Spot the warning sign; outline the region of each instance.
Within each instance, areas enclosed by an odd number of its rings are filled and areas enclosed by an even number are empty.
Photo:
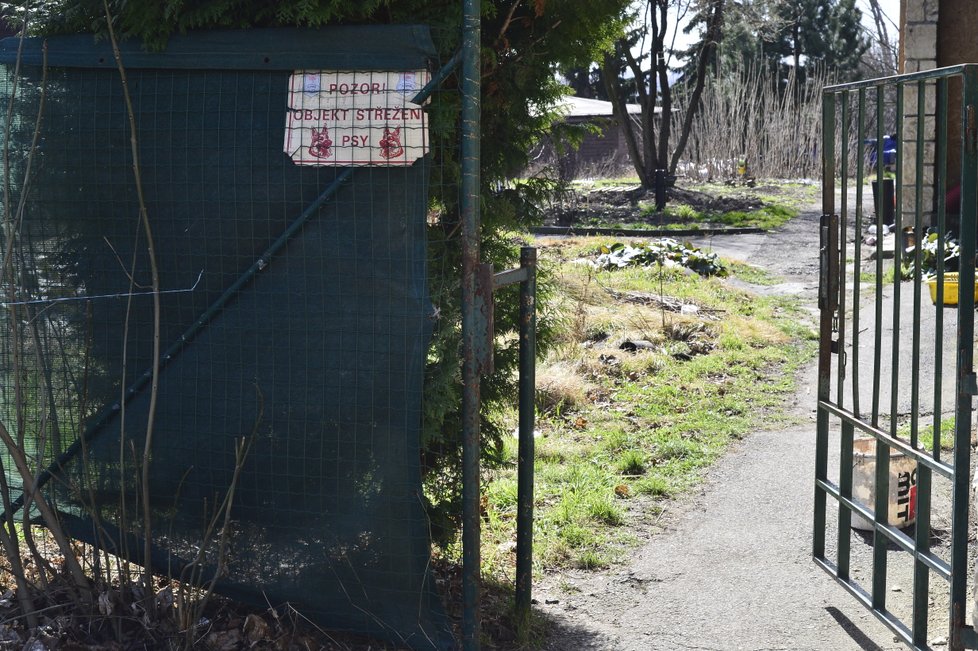
[[[403,72],[297,71],[290,78],[289,103],[285,139],[285,151],[296,164],[326,166],[392,166],[409,165],[425,154],[428,147],[427,117],[422,107],[410,101],[429,82],[429,73],[424,70]]]

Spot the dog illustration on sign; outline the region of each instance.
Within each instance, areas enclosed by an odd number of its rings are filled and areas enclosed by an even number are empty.
[[[387,159],[396,158],[403,155],[404,151],[400,139],[400,134],[401,128],[399,127],[393,130],[385,127],[383,137],[379,142],[381,150],[381,156]]]
[[[314,127],[312,129],[312,141],[308,148],[309,154],[314,157],[319,158],[329,158],[332,154],[331,148],[333,143],[329,137],[329,132],[327,127],[323,126],[321,130]]]

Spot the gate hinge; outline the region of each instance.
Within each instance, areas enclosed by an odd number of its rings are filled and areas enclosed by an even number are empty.
[[[972,373],[964,375],[962,379],[964,392],[969,395],[978,395],[978,377],[976,374]]]

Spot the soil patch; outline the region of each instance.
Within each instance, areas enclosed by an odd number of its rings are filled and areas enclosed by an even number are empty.
[[[749,213],[761,209],[765,204],[763,199],[746,186],[718,186],[704,190],[679,187],[667,188],[667,209],[662,212],[655,212],[655,192],[636,186],[615,186],[594,188],[573,187],[562,202],[557,205],[546,225],[567,227],[571,226],[622,225],[627,224],[655,226],[660,227],[664,225],[687,226],[694,224],[711,224],[710,217],[730,212],[740,212]],[[674,210],[679,206],[684,206],[683,210]]]

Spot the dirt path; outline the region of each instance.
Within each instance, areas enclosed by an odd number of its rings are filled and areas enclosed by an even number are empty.
[[[673,502],[660,523],[664,529],[635,551],[628,563],[600,573],[570,572],[546,579],[536,592],[540,610],[556,623],[548,650],[732,649],[853,650],[902,649],[891,633],[810,560],[813,500],[815,368],[806,369],[792,407],[802,424],[785,429],[758,432],[737,445],[712,468],[699,493]],[[813,212],[792,220],[779,233],[699,241],[726,256],[767,268],[785,278],[784,284],[758,290],[799,294],[815,315],[818,272],[818,215]],[[898,592],[909,593],[911,583],[902,582],[896,569],[890,583]]]

